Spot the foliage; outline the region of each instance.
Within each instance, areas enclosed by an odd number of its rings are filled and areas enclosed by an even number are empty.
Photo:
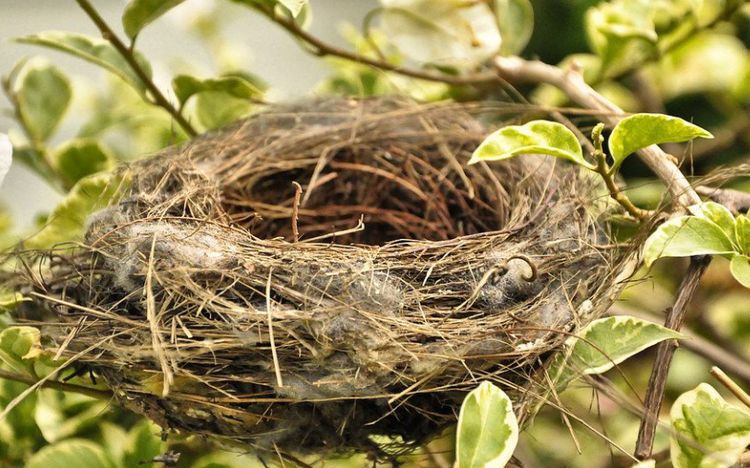
[[[630,155],[650,145],[687,142],[717,135],[717,142],[730,141],[705,157],[695,142],[695,170],[702,174],[719,164],[741,160],[750,148],[748,132],[750,9],[737,0],[690,0],[668,1],[626,0],[563,2],[549,0],[494,0],[489,2],[421,0],[383,0],[366,30],[344,29],[351,50],[365,58],[393,66],[384,71],[353,60],[328,56],[331,75],[315,89],[319,92],[361,96],[402,93],[424,100],[509,98],[503,87],[432,81],[399,73],[416,62],[418,71],[461,77],[488,70],[495,55],[540,56],[576,72],[601,95],[635,114],[621,120],[607,135],[600,126],[592,135],[595,154],[585,154],[576,134],[560,123],[543,120],[525,120],[492,133],[475,151],[471,163],[497,161],[525,154],[542,154],[564,159],[599,174],[632,218],[643,219],[625,194],[639,206],[657,207],[663,194],[660,186],[639,200],[632,191],[654,179],[635,164],[621,165]],[[110,175],[119,161],[128,161],[190,137],[192,132],[213,129],[255,112],[270,94],[266,85],[241,63],[224,60],[232,44],[218,39],[222,24],[210,13],[193,29],[219,62],[214,74],[199,76],[191,70],[174,72],[164,102],[155,96],[151,62],[140,52],[138,39],[145,28],[159,28],[160,19],[182,4],[182,0],[129,0],[122,11],[125,55],[108,39],[67,31],[44,31],[16,39],[19,43],[36,45],[76,57],[110,73],[104,88],[85,97],[71,75],[41,56],[22,61],[2,80],[19,130],[0,136],[0,184],[13,156],[65,195],[60,205],[51,209],[36,232],[14,233],[6,211],[0,209],[0,244],[8,245],[23,236],[27,248],[44,248],[81,240],[88,215],[107,206],[129,181]],[[103,401],[46,388],[26,399],[0,422],[0,464],[35,466],[144,466],[172,445],[162,442],[155,425],[110,408]],[[730,260],[709,270],[707,293],[693,307],[707,310],[705,320],[717,327],[720,339],[743,345],[750,334],[747,288],[731,291],[730,275],[750,289],[750,217],[706,201],[658,225],[642,247],[643,262],[654,274],[653,290],[638,298],[641,308],[657,312],[664,306],[658,299],[675,282],[667,261],[655,263],[659,258],[716,255]],[[636,354],[662,341],[683,338],[679,333],[634,317],[610,317],[594,321],[568,340],[546,370],[567,403],[588,416],[590,402],[569,385],[578,376],[622,372],[645,387],[644,368]],[[723,466],[733,463],[750,442],[749,413],[726,402],[707,383],[683,394],[685,386],[673,383],[671,454],[674,466]],[[456,444],[458,466],[499,466],[508,461],[518,440],[529,445],[519,433],[508,395],[485,381],[466,397],[458,422]],[[39,379],[60,365],[46,350],[38,328],[16,325],[6,312],[26,299],[19,294],[0,288],[0,357],[3,369]],[[232,0],[254,14],[291,21],[302,29],[312,20],[309,0]],[[192,458],[193,466],[246,466],[256,460],[207,449]],[[637,426],[625,426],[623,412],[604,406],[599,413],[617,440],[629,442]],[[535,102],[555,106],[569,105],[569,97],[548,84],[527,91]],[[71,107],[89,98],[88,115],[78,130],[67,131]],[[0,407],[6,407],[26,386],[2,379],[0,383]],[[541,414],[534,423],[534,430],[550,428],[556,436],[563,431],[558,415]],[[549,447],[540,446],[538,457],[551,465],[573,462]],[[594,457],[589,450],[581,465],[592,466]],[[72,382],[94,387],[89,380],[74,376]],[[611,461],[600,446],[602,464]],[[633,385],[626,379],[618,387],[626,389]],[[583,126],[597,123],[582,117]],[[189,127],[174,121],[182,117]]]
[[[510,459],[517,443],[519,430],[510,398],[501,390],[489,382],[484,382],[467,395],[462,405],[458,420],[456,446],[456,465],[461,468],[494,467],[504,466]]]

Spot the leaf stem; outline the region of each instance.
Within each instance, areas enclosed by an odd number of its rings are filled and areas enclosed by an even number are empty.
[[[47,380],[40,386],[43,388],[48,388],[68,392],[76,393],[103,400],[110,400],[113,396],[112,391],[108,390],[98,389],[70,383],[53,380]],[[0,369],[0,379],[4,379],[26,384],[33,385],[37,383],[37,379],[30,376],[15,373]]]
[[[81,9],[86,13],[99,30],[103,38],[109,42],[120,54],[125,60],[136,75],[151,94],[151,104],[161,107],[168,112],[190,137],[197,136],[197,132],[185,118],[167,99],[155,84],[135,58],[134,50],[124,44],[109,26],[88,0],[76,0]]]

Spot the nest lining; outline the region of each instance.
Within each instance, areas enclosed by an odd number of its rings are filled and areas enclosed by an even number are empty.
[[[574,169],[532,156],[490,165],[465,166],[471,153],[489,130],[477,116],[488,108],[454,104],[418,104],[397,98],[364,100],[329,99],[274,109],[124,168],[131,186],[120,202],[90,217],[85,248],[54,256],[44,282],[47,295],[65,298],[71,307],[48,301],[59,322],[48,331],[69,356],[95,344],[95,351],[80,359],[108,382],[122,404],[173,430],[218,436],[262,449],[294,452],[364,450],[383,455],[373,436],[394,436],[402,449],[421,443],[454,421],[463,396],[481,380],[493,380],[511,394],[522,419],[535,394],[533,373],[569,332],[607,309],[615,289],[616,251],[596,247],[608,241],[599,223],[588,213],[593,186]],[[299,242],[293,242],[292,216],[295,211],[294,181],[304,188],[298,207]]]

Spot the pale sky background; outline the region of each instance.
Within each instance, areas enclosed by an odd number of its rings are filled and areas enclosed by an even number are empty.
[[[290,36],[258,14],[224,0],[188,0],[147,28],[138,39],[138,47],[153,63],[162,90],[169,82],[169,78],[159,71],[178,60],[192,62],[209,73],[210,57],[180,25],[183,17],[213,1],[221,1],[232,8],[232,21],[227,31],[228,35],[247,46],[250,53],[248,69],[265,79],[274,89],[274,96],[280,99],[292,99],[306,94],[318,82],[327,75],[327,67],[321,61],[304,52]],[[43,55],[74,77],[83,76],[94,82],[101,82],[101,71],[92,65],[57,52],[11,42],[11,38],[48,30],[66,30],[95,35],[97,31],[73,0],[0,0],[0,74],[5,75],[19,59],[25,56]],[[50,209],[61,196],[21,165],[14,164],[0,189],[0,204],[9,208],[18,227],[28,226],[36,212]],[[345,20],[359,27],[363,16],[377,4],[377,0],[312,0],[313,20],[310,29],[315,35],[339,45],[345,45],[338,32],[341,25]],[[121,32],[120,15],[126,0],[92,0],[93,4],[111,25]],[[3,96],[0,100],[0,133],[5,133],[15,124],[5,115],[8,108],[7,102]],[[74,132],[81,120],[71,111],[59,132],[63,137]]]

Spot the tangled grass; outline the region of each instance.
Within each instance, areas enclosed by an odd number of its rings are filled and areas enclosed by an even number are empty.
[[[216,436],[264,450],[295,452],[365,450],[378,457],[390,452],[376,436],[390,436],[396,450],[409,450],[454,422],[463,396],[481,380],[492,380],[512,396],[519,417],[526,420],[542,396],[544,362],[572,332],[605,311],[618,291],[623,252],[611,247],[597,204],[600,189],[577,169],[534,155],[494,164],[465,165],[489,129],[518,116],[518,110],[477,104],[418,104],[397,98],[363,100],[329,99],[273,109],[121,169],[119,176],[128,186],[118,202],[90,217],[85,245],[49,256],[37,288],[36,301],[55,313],[45,329],[66,357],[92,347],[79,361],[107,381],[121,404],[151,418],[166,429]]]

